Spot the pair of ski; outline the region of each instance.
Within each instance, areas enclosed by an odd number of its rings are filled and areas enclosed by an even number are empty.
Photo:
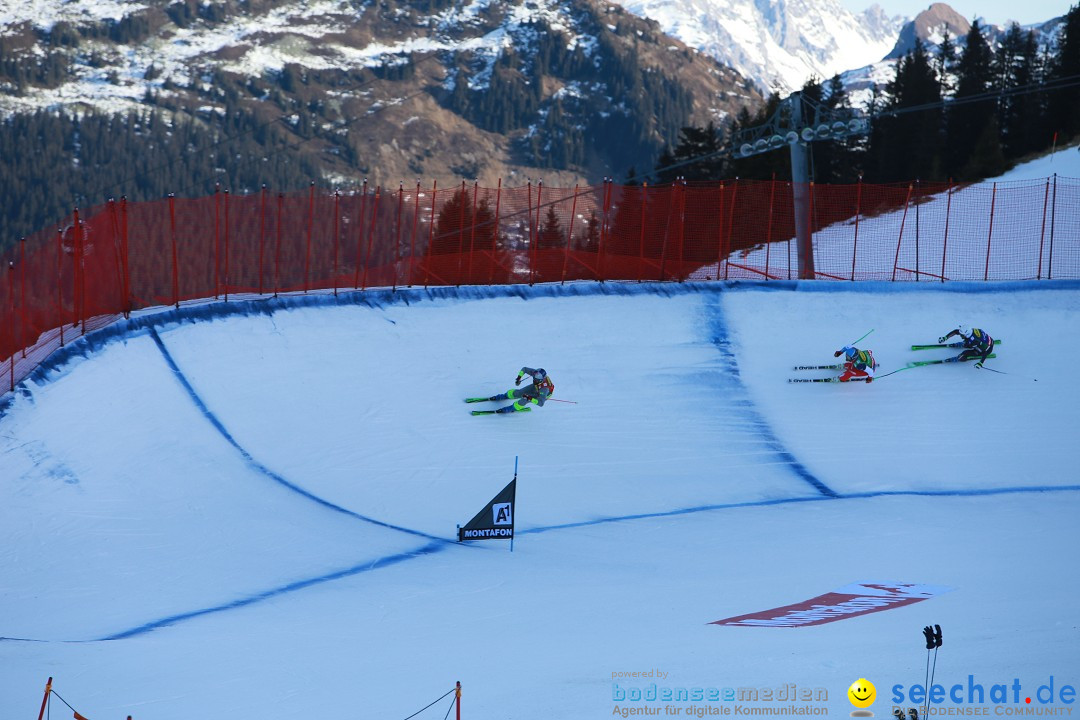
[[[954,342],[956,343],[937,344],[912,345],[910,349],[915,350],[937,349],[942,348],[963,348],[964,346],[963,342]],[[1003,344],[1003,340],[995,339],[995,346]]]
[[[841,381],[839,377],[830,377],[828,378],[789,378],[788,383],[830,383],[867,381],[870,377],[859,377],[851,378],[847,381]],[[843,370],[843,365],[837,364],[831,365],[796,366],[792,369],[798,371],[805,370]]]
[[[965,362],[977,358],[968,358],[961,360],[957,357],[952,357],[950,358],[927,361],[914,361],[907,363],[907,367],[911,368],[931,365],[951,363],[963,361]],[[996,353],[992,353],[987,356],[987,359],[994,358],[996,357]]]
[[[912,345],[910,349],[915,350],[937,349],[944,348],[960,349],[964,348],[963,342],[954,342],[956,343],[939,344]],[[951,363],[960,361],[958,357],[952,357],[943,359],[928,361],[914,361],[907,363],[906,367],[911,368],[931,365]],[[1003,340],[995,340],[995,347],[1002,344]],[[992,353],[987,356],[988,359],[997,357],[995,353]]]
[[[512,414],[515,412],[530,412],[532,408],[523,408],[523,409],[505,413],[500,413],[496,410],[475,410],[471,411],[471,415],[475,416],[482,415],[507,414]],[[465,403],[475,403],[492,401],[492,398],[488,397],[465,398]]]

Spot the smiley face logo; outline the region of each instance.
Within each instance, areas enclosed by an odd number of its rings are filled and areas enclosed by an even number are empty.
[[[848,692],[848,696],[851,703],[857,708],[864,709],[872,705],[876,697],[876,689],[874,685],[864,678],[860,678],[849,687]]]

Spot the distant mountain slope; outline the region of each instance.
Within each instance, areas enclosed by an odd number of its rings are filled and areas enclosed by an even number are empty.
[[[33,2],[2,0],[0,7],[0,115],[48,107],[92,108],[109,112],[155,107],[208,121],[225,111],[226,95],[235,90],[229,109],[287,118],[293,129],[309,125],[321,155],[337,145],[337,157],[363,157],[352,163],[326,158],[327,176],[357,177],[375,173],[392,180],[420,175],[536,174],[542,169],[594,176],[625,171],[627,165],[649,159],[687,123],[722,119],[762,99],[739,74],[663,35],[655,24],[595,0],[539,0],[451,2],[444,0],[262,0],[203,3],[192,0]]]
[[[632,13],[657,21],[663,31],[753,79],[760,87],[785,93],[797,89],[812,76],[827,78],[839,72],[871,63],[883,58],[895,44],[903,19],[889,18],[877,4],[856,16],[835,0],[622,0],[621,4]]]

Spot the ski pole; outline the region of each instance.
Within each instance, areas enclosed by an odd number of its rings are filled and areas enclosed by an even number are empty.
[[[906,366],[882,375],[875,377],[875,380],[878,380],[882,378],[886,377],[904,370],[912,369],[913,366]]]
[[[927,696],[929,695],[929,690],[931,655],[931,651],[934,647],[934,637],[932,628],[929,625],[924,627],[923,631],[926,641],[927,656],[926,669],[924,676],[924,686]],[[923,706],[925,716],[929,701],[927,698],[927,704]]]
[[[976,369],[982,369],[990,371],[999,374],[1005,375],[1009,375],[1026,379],[1038,382],[1036,378],[1029,378],[1029,377],[1006,372],[987,367],[981,364],[975,364]]]
[[[854,341],[848,344],[851,346],[855,346],[854,345],[862,340],[874,331],[873,327],[872,329],[855,341]]]
[[[561,402],[566,403],[575,404],[579,404],[575,401],[564,400],[552,398],[548,398],[549,401]]]
[[[934,648],[934,658],[929,681],[930,685],[926,687],[927,693],[927,709],[923,716],[928,716],[930,690],[933,685],[934,679],[936,672],[936,662],[938,651],[942,644],[942,633],[940,625],[935,624],[933,636]]]

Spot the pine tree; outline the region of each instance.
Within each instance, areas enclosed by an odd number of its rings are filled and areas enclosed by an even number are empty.
[[[898,62],[894,79],[887,84],[884,99],[870,136],[867,163],[867,180],[874,182],[908,181],[914,179],[932,180],[941,179],[942,123],[940,84],[924,45],[918,39],[912,51]],[[906,110],[926,106],[926,109]]]
[[[994,58],[995,87],[1003,94],[999,106],[999,125],[1002,135],[1002,148],[1006,158],[1018,158],[1038,148],[1039,133],[1043,125],[1041,109],[1042,98],[1035,93],[1009,94],[1012,90],[1028,87],[1039,80],[1037,40],[1033,31],[1024,31],[1014,22],[1007,31]]]
[[[596,214],[595,210],[592,210],[586,224],[584,231],[580,233],[575,243],[575,247],[580,250],[590,252],[597,252],[599,248],[600,238],[600,221]]]
[[[1048,76],[1049,81],[1060,81],[1080,75],[1080,4],[1071,7],[1064,20],[1057,43],[1057,54],[1051,61]],[[1058,133],[1059,143],[1070,139],[1080,132],[1080,88],[1075,86],[1049,92],[1048,115],[1052,131]]]
[[[476,204],[475,214],[473,210],[474,200],[473,193],[468,187],[458,187],[440,209],[436,221],[433,243],[428,252],[432,254],[442,254],[473,250],[492,250],[495,246],[497,229],[494,223],[494,215],[486,198],[480,199]]]
[[[544,222],[540,230],[538,240],[538,249],[550,249],[563,248],[565,245],[565,236],[558,215],[556,214],[554,205],[549,205]]]
[[[992,52],[977,19],[966,36],[966,45],[957,64],[957,89],[953,99],[958,103],[951,107],[947,115],[948,146],[947,169],[951,176],[960,179],[976,180],[981,178],[965,175],[966,168],[987,166],[988,158],[972,163],[972,155],[976,146],[984,137],[984,130],[996,113],[996,104],[993,98],[979,101],[958,102],[971,98],[986,95],[993,85]],[[995,157],[999,150],[989,152]]]
[[[940,82],[940,92],[943,97],[949,95],[954,89],[951,77],[956,61],[956,45],[946,27],[943,33],[942,41],[938,47],[936,71]]]
[[[681,177],[691,181],[709,181],[722,179],[724,167],[720,154],[723,148],[720,134],[711,120],[706,127],[685,126],[681,129],[678,143],[673,151],[666,146],[657,163],[657,182],[662,183],[670,183]]]

